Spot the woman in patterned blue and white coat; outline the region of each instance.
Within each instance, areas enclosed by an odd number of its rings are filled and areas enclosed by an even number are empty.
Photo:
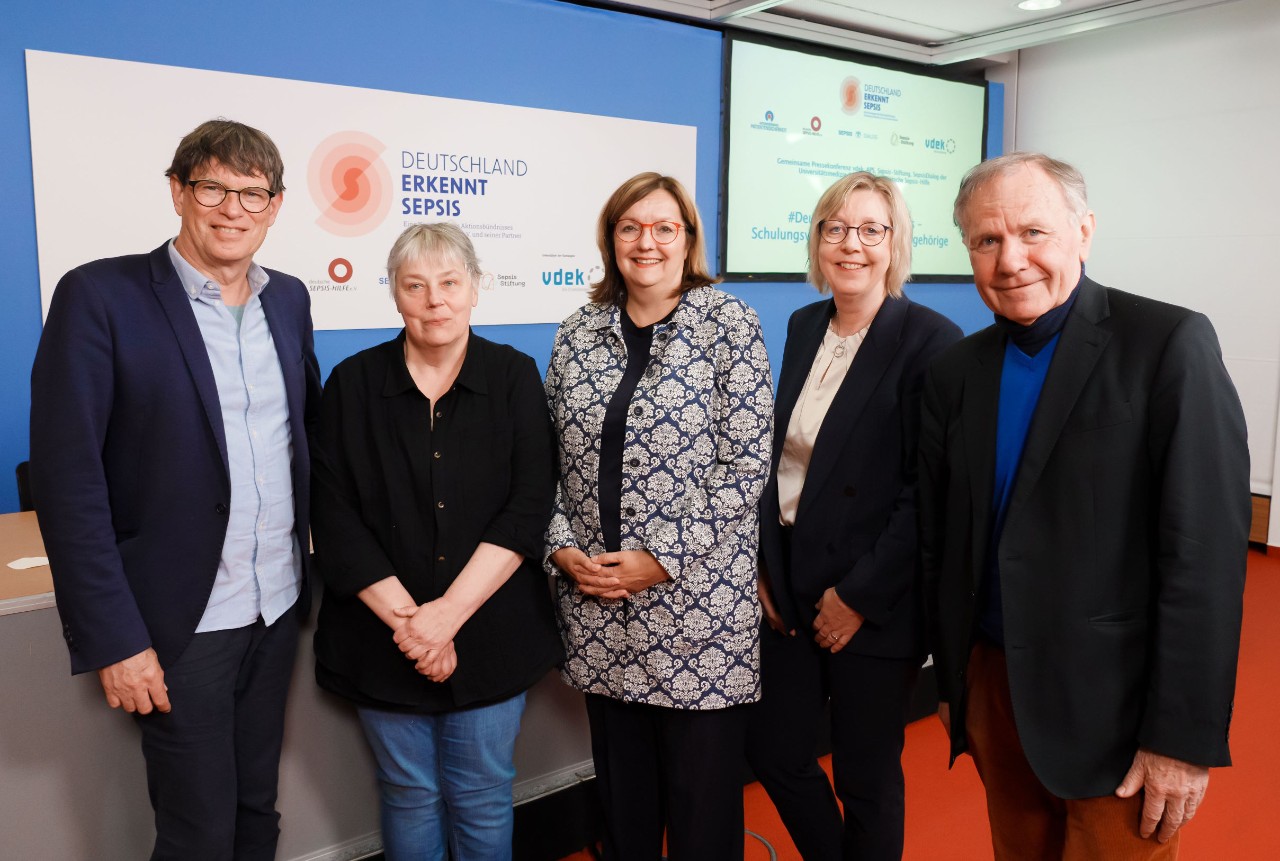
[[[756,591],[757,503],[768,475],[772,415],[771,374],[757,316],[743,301],[715,288],[706,264],[702,224],[693,201],[678,180],[650,172],[631,178],[613,193],[600,214],[597,235],[606,274],[592,287],[591,302],[569,316],[558,331],[545,382],[558,436],[559,472],[556,509],[548,531],[548,568],[555,576],[559,616],[567,654],[562,676],[586,695],[596,773],[605,815],[605,858],[653,861],[661,856],[664,827],[671,860],[742,859],[743,827],[740,759],[746,734],[746,705],[759,699],[759,606]]]

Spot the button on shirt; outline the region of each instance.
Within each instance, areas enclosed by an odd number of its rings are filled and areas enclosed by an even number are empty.
[[[269,625],[294,605],[300,592],[301,557],[294,533],[294,510],[291,467],[292,449],[287,397],[282,371],[260,297],[269,280],[263,268],[253,263],[248,273],[251,294],[238,320],[222,301],[220,286],[196,270],[169,243],[169,255],[190,300],[212,366],[225,433],[231,489],[227,531],[212,592],[196,632],[235,629],[252,624],[260,617]]]

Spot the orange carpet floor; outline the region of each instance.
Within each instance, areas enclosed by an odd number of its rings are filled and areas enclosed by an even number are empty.
[[[1189,861],[1228,859],[1232,861],[1268,861],[1280,858],[1280,729],[1276,725],[1280,715],[1280,549],[1265,553],[1250,551],[1246,591],[1245,612],[1231,745],[1234,767],[1212,770],[1206,802],[1184,832],[1180,857]],[[992,858],[983,791],[970,759],[962,756],[948,772],[946,735],[936,718],[930,717],[908,726],[903,760],[907,783],[905,857],[909,861],[981,861]],[[748,836],[744,861],[802,861],[760,784],[750,784],[744,791]],[[582,851],[564,861],[588,861],[592,856]],[[830,771],[829,756],[823,764]]]

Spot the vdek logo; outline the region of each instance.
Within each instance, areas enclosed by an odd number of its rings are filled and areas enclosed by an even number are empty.
[[[572,269],[566,269],[546,270],[542,272],[541,277],[542,283],[546,286],[587,286],[586,273],[581,269],[576,268]]]

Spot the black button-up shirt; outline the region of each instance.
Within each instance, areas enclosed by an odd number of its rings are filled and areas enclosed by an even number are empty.
[[[534,360],[514,349],[470,334],[465,358],[453,387],[434,404],[421,394],[405,366],[403,331],[398,338],[354,355],[337,366],[326,384],[313,466],[312,528],[317,568],[326,587],[316,636],[317,680],[322,687],[364,705],[436,712],[503,700],[528,688],[560,659],[562,652],[541,563],[543,535],[553,502],[553,453],[549,416]],[[482,541],[524,554],[526,562],[460,629],[454,640],[459,667],[448,681],[437,684],[418,674],[394,643],[391,630],[356,596],[363,588],[396,575],[419,604],[442,596]]]

